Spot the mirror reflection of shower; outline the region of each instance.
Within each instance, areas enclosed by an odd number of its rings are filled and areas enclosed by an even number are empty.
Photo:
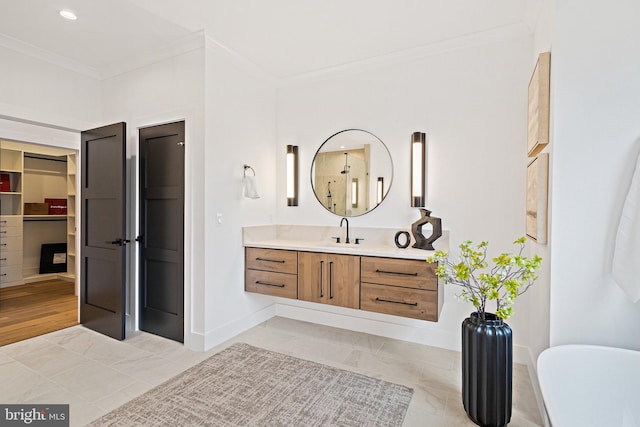
[[[348,164],[348,153],[344,153],[345,157],[345,163],[343,168],[340,173],[343,174],[348,174],[350,166]]]
[[[344,154],[345,158],[344,166],[341,172],[340,173],[344,175],[345,175],[344,183],[345,189],[344,188],[345,199],[345,214],[349,214],[348,213],[347,207],[348,205],[346,201],[350,199],[349,192],[350,188],[349,185],[350,181],[349,177],[350,167],[348,163],[349,157],[349,153],[345,152]]]
[[[393,174],[393,169],[390,155],[383,142],[374,135],[367,131],[356,129],[350,129],[336,133],[328,138],[321,146],[314,157],[311,169],[311,182],[316,198],[325,209],[339,216],[356,216],[364,214],[377,206],[387,193]],[[376,184],[377,177],[383,177],[384,185],[378,188]],[[381,190],[381,195],[376,194],[376,190]]]
[[[368,146],[359,148],[344,148],[334,151],[317,153],[315,160],[315,183],[323,182],[322,186],[316,186],[315,193],[326,209],[338,215],[345,216],[360,215],[369,209]]]
[[[331,183],[331,181],[327,182],[327,210],[335,212],[336,203],[332,203]],[[333,180],[334,184],[337,181]]]

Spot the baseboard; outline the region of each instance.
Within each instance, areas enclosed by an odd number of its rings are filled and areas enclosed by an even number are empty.
[[[530,349],[529,350],[529,362],[528,364],[529,368],[528,370],[531,383],[542,420],[543,420],[544,427],[551,427],[551,425],[546,409],[542,395],[537,375],[537,361]]]
[[[295,305],[282,303],[276,304],[276,315],[283,317],[320,324],[327,326],[345,329],[426,345],[457,351],[461,350],[460,337],[458,333],[438,331],[419,327],[420,321],[413,322],[406,319],[402,319],[395,323],[389,319],[395,316],[382,315],[358,310],[357,315],[341,313],[342,309],[329,306],[322,306],[322,309],[318,309],[315,303],[313,308],[301,306],[299,302]],[[528,347],[514,345],[513,350],[514,362],[529,365],[530,356]]]
[[[190,349],[198,351],[206,351],[271,318],[276,315],[275,303],[256,312],[244,317],[222,325],[211,331],[205,333],[191,332],[189,339],[185,341]]]
[[[411,319],[398,318],[398,322],[394,323],[390,316],[358,310],[356,314],[344,313],[345,309],[329,306],[322,306],[318,308],[318,304],[308,303],[313,304],[313,308],[304,306],[304,303],[298,302],[294,305],[282,303],[276,304],[276,315],[283,317],[320,324],[327,326],[350,330],[380,336],[458,351],[460,350],[459,338],[457,334],[417,327],[425,322]]]
[[[514,363],[522,364],[530,366],[530,358],[529,354],[530,354],[529,348],[524,346],[518,345],[513,345],[513,359]]]
[[[71,282],[75,282],[75,276],[71,276],[66,273],[48,273],[44,274],[36,274],[28,276],[23,277],[23,284],[34,283],[49,280],[62,280]]]
[[[298,301],[296,305],[281,303],[275,304],[275,315],[288,318],[344,329],[406,341],[443,348],[460,352],[460,337],[454,333],[445,333],[438,331],[422,329],[411,325],[391,323],[382,319],[369,318],[377,315],[373,313],[369,314],[362,313],[363,317],[340,313],[341,309],[323,305],[322,310],[315,308],[300,306]],[[514,344],[513,351],[513,357],[514,363],[523,364],[527,366],[533,390],[540,413],[546,427],[550,427],[537,377],[536,362],[529,347]]]

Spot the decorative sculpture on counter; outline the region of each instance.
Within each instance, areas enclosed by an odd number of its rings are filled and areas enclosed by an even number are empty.
[[[420,208],[421,218],[412,224],[411,228],[415,243],[411,246],[414,248],[428,250],[434,250],[432,243],[442,236],[442,227],[440,218],[430,216],[431,212],[426,209]],[[432,233],[428,238],[423,235],[422,230],[422,226],[426,224],[432,224]]]
[[[404,249],[408,247],[410,245],[411,241],[411,237],[408,231],[398,231],[395,236],[395,245],[399,248]],[[402,244],[400,241],[400,236],[404,236],[405,241]]]

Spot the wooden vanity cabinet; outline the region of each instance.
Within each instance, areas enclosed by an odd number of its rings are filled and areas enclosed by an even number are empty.
[[[363,310],[430,321],[438,321],[443,302],[443,294],[442,287],[435,273],[436,265],[419,260],[298,251],[293,250],[256,248],[246,247],[245,252],[245,291]]]
[[[245,291],[252,292],[281,297],[297,299],[297,251],[256,248],[246,248],[245,253]]]
[[[424,261],[415,260],[362,256],[361,261],[362,276],[361,295],[361,309],[376,312],[431,321],[437,321],[442,306],[443,296],[435,271],[437,264],[431,264]]]
[[[298,299],[312,302],[316,302],[356,309],[360,307],[360,256],[306,252],[298,252]]]

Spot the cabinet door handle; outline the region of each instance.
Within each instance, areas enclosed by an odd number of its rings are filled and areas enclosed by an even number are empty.
[[[378,302],[384,302],[398,304],[413,306],[417,306],[418,304],[417,302],[413,303],[409,303],[405,302],[383,299],[376,297],[375,301]]]
[[[0,234],[6,234],[9,232],[5,231],[0,231]]]
[[[0,276],[5,277],[3,276],[7,276],[7,273],[3,273],[1,274],[0,275]]]
[[[418,273],[411,273],[401,272],[387,271],[376,269],[375,272],[377,273],[392,274],[399,275],[414,276],[418,276]]]
[[[6,261],[7,260],[6,256],[5,258],[0,258],[0,261]]]
[[[270,262],[279,263],[285,263],[285,261],[283,260],[277,260],[269,259],[258,257],[255,259],[258,261]]]
[[[332,260],[329,264],[329,298],[333,300],[333,262]]]
[[[324,261],[320,261],[320,267],[319,284],[320,298],[322,298],[324,297],[323,292],[323,275],[324,265]]]
[[[261,285],[277,287],[284,288],[285,286],[285,284],[278,284],[266,282],[261,281],[257,281],[254,283]]]

